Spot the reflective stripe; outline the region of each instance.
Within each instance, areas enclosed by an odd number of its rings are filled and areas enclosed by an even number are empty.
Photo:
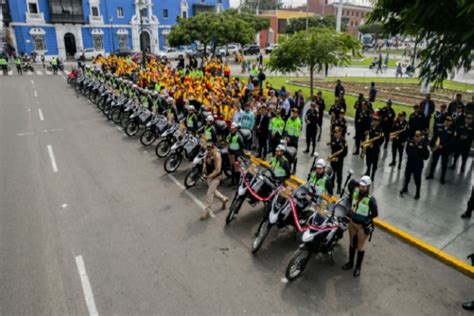
[[[272,158],[271,166],[275,175],[275,177],[279,178],[288,176],[285,169],[281,167],[280,160],[276,159],[277,158]],[[279,159],[286,159],[283,157]]]
[[[240,150],[240,145],[238,141],[238,137],[240,137],[236,134],[237,135],[230,135],[228,136],[229,148],[232,150]]]
[[[326,176],[321,177],[323,178],[317,179],[317,175],[316,172],[314,172],[311,177],[310,181],[315,187],[316,191],[316,195],[321,196],[324,194],[327,194],[326,186],[327,178]]]
[[[189,115],[187,118],[187,126],[188,128],[192,128],[194,127],[194,123],[193,121],[194,115]]]
[[[355,189],[353,194],[352,203],[352,208],[354,213],[360,216],[368,217],[369,215],[369,206],[370,196],[368,196],[364,197],[356,206],[358,200],[359,194],[359,190]]]

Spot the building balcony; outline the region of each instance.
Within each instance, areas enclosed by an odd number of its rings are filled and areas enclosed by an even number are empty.
[[[83,24],[85,23],[83,15],[62,14],[56,14],[52,13],[50,14],[51,22],[54,23],[60,23],[64,24],[68,23],[75,24]]]
[[[44,15],[42,12],[38,13],[30,13],[26,12],[26,22],[31,24],[40,23],[45,23],[44,16]]]
[[[104,24],[103,17],[104,16],[94,16],[90,15],[89,18],[89,23],[92,24]]]

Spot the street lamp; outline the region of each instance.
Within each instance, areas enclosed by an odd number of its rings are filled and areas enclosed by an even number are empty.
[[[110,37],[112,45],[112,54],[115,53],[115,48],[114,37],[113,26],[112,21],[113,23],[113,18],[111,15],[109,18],[109,27]]]
[[[143,10],[146,6],[145,5],[144,0],[139,0],[138,5],[139,9],[140,21],[140,30],[141,28],[140,36],[140,42],[142,53],[142,68],[145,69],[146,67],[146,59],[145,46],[143,33],[144,29],[143,18]]]

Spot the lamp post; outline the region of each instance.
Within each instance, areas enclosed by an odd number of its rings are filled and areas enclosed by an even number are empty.
[[[146,67],[146,56],[144,38],[143,33],[144,29],[143,18],[143,10],[145,7],[145,5],[144,0],[140,0],[138,3],[139,8],[140,22],[140,30],[141,28],[140,37],[140,42],[142,53],[142,68],[145,69]]]
[[[112,21],[113,23],[113,18],[111,15],[109,18],[109,27],[110,37],[112,45],[112,54],[115,53],[115,48],[114,37],[113,26]]]

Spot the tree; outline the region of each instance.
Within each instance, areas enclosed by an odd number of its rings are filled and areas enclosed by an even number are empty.
[[[224,14],[232,16],[237,16],[241,19],[248,23],[257,33],[264,30],[268,29],[270,27],[270,23],[269,19],[257,16],[251,11],[247,10],[242,10],[240,14],[236,9],[230,9],[226,11],[225,10]]]
[[[421,49],[421,59],[419,65],[421,79],[430,82],[434,82],[436,86],[441,84],[453,70],[464,68],[467,72],[471,67],[472,57],[471,52],[474,48],[474,1],[466,0],[435,1],[427,0],[407,1],[403,0],[378,0],[369,18],[369,23],[382,22],[385,34],[398,34],[415,36],[418,42],[423,42],[425,47]]]
[[[329,15],[327,16],[314,16],[308,17],[308,24],[309,28],[329,28],[336,29],[336,17],[333,15]],[[306,17],[300,18],[290,19],[288,24],[286,28],[286,34],[293,34],[302,30],[306,30]],[[347,31],[347,23],[342,25],[342,31]]]
[[[303,31],[298,32],[293,35],[272,52],[269,64],[270,69],[274,71],[291,72],[307,67],[310,73],[310,92],[313,97],[313,88],[314,70],[321,71],[325,65],[346,65],[351,61],[350,52],[354,53],[359,47],[359,43],[350,35],[346,33],[339,33],[332,29],[326,28],[310,28],[307,32]]]
[[[281,0],[244,0],[243,4],[242,5],[242,9],[247,10],[249,10],[253,12],[256,12],[257,7],[261,10],[271,10],[280,9],[284,6]]]

